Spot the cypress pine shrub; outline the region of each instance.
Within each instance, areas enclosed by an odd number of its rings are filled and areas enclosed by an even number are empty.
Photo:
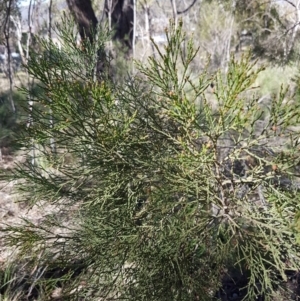
[[[27,160],[15,170],[13,178],[21,180],[17,186],[19,194],[29,205],[52,205],[53,210],[44,214],[38,225],[26,219],[22,226],[7,227],[6,242],[18,248],[20,258],[24,257],[33,266],[47,267],[36,281],[49,294],[56,286],[60,286],[63,300],[139,300],[154,301],[213,300],[224,279],[238,272],[247,276],[243,293],[244,300],[255,300],[259,295],[270,301],[274,291],[287,279],[286,272],[299,270],[299,245],[296,241],[299,210],[299,192],[295,171],[299,158],[299,132],[290,129],[299,122],[300,113],[299,106],[286,98],[284,90],[274,98],[268,115],[264,120],[252,86],[260,70],[248,55],[237,61],[232,57],[227,73],[217,72],[213,78],[216,107],[212,105],[205,93],[213,79],[203,70],[197,75],[191,73],[189,67],[197,53],[191,40],[183,50],[185,36],[180,23],[177,29],[173,24],[167,32],[168,43],[162,51],[156,46],[158,58],[150,57],[147,64],[137,63],[139,73],[118,86],[109,75],[109,59],[104,63],[101,78],[96,73],[99,50],[105,52],[106,34],[99,35],[96,45],[85,44],[78,49],[72,27],[61,28],[62,49],[58,50],[52,43],[44,42],[46,56],[32,55],[28,70],[40,85],[41,93],[33,96],[32,125],[24,131],[21,141],[28,152]]]

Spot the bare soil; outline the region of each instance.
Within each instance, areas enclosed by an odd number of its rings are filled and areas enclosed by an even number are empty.
[[[39,219],[46,213],[37,206],[30,208],[20,201],[19,197],[14,192],[14,186],[18,183],[14,182],[7,183],[9,182],[0,181],[0,258],[0,263],[3,263],[10,259],[13,251],[13,249],[8,247],[5,241],[4,233],[1,231],[8,225],[18,225],[22,223],[22,218],[26,217],[33,221],[38,223]],[[0,173],[9,173],[14,166],[16,162],[22,162],[22,155],[21,153],[13,155],[3,155],[0,164]]]

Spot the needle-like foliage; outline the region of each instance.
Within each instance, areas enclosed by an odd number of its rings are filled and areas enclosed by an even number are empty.
[[[295,130],[300,118],[300,106],[286,98],[284,91],[273,99],[272,106],[266,115],[255,97],[254,83],[259,70],[247,55],[237,62],[233,57],[226,74],[219,72],[212,78],[202,69],[196,75],[188,69],[196,54],[192,41],[185,43],[181,22],[176,29],[173,24],[167,32],[168,43],[163,50],[155,45],[158,57],[150,57],[147,65],[137,63],[139,73],[121,85],[113,83],[111,76],[94,77],[99,50],[105,51],[105,36],[99,36],[95,45],[86,44],[79,48],[72,30],[63,27],[60,33],[64,46],[60,51],[53,44],[45,42],[45,56],[32,56],[28,69],[43,91],[33,96],[32,125],[26,129],[22,142],[29,151],[28,159],[15,171],[14,178],[19,180],[19,192],[29,204],[55,205],[52,212],[46,212],[38,225],[26,220],[21,227],[8,227],[7,241],[18,247],[20,254],[51,271],[37,281],[46,281],[51,289],[59,282],[63,289],[64,300],[117,300],[157,301],[212,300],[226,277],[232,277],[237,271],[247,279],[241,293],[246,300],[255,300],[259,295],[270,301],[273,293],[286,279],[286,272],[299,270],[299,245],[296,241],[299,210],[299,196],[296,169],[299,159],[299,131]],[[206,97],[212,80],[214,85],[213,99]],[[54,154],[52,144],[54,140],[57,148]],[[53,272],[55,267],[59,267],[60,273]]]

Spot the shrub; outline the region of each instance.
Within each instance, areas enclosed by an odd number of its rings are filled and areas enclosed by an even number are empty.
[[[54,66],[47,57],[33,56],[28,68],[44,92],[34,96],[33,125],[24,132],[23,145],[31,150],[38,149],[43,165],[31,157],[15,171],[14,179],[23,179],[18,186],[20,194],[29,204],[50,204],[56,207],[36,224],[27,219],[20,227],[7,227],[7,242],[17,247],[21,255],[34,265],[46,266],[52,272],[40,280],[53,285],[57,283],[63,287],[64,300],[82,298],[89,300],[107,299],[152,300],[212,300],[221,285],[221,281],[234,268],[245,274],[247,278],[244,296],[248,301],[262,295],[269,301],[273,292],[286,278],[286,271],[297,271],[299,267],[299,246],[295,241],[297,217],[299,210],[298,184],[294,172],[299,159],[299,132],[293,132],[289,127],[299,122],[300,111],[298,105],[286,99],[284,91],[274,98],[268,119],[261,122],[261,113],[255,97],[248,96],[259,71],[247,56],[237,63],[232,57],[227,74],[217,73],[214,78],[214,95],[218,105],[213,108],[203,95],[211,81],[204,70],[197,78],[191,78],[189,67],[196,53],[190,40],[186,50],[182,48],[184,36],[181,22],[177,29],[172,25],[167,33],[168,44],[163,51],[156,46],[160,58],[150,57],[147,65],[138,64],[139,73],[120,86],[103,76],[98,80],[94,74],[99,49],[104,50],[105,37],[99,36],[96,45],[85,44],[79,49],[72,29],[62,28],[61,35],[64,45],[61,52],[50,44],[44,44],[57,58]],[[53,153],[53,142],[57,149]]]
[[[17,88],[12,91],[12,97],[16,107],[16,112],[12,112],[10,103],[9,98],[9,91],[0,93],[0,147],[7,148],[14,150],[18,149],[18,134],[25,127],[28,120],[29,113],[28,108],[28,101],[25,94],[20,89],[19,91]],[[37,94],[41,92],[37,86],[33,84],[31,90],[31,94]]]

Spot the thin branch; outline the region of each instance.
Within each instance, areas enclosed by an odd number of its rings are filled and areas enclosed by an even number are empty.
[[[293,2],[288,0],[283,0],[286,2],[291,5],[295,8],[296,8],[296,6]]]
[[[15,114],[16,110],[12,95],[13,83],[13,78],[12,65],[11,58],[10,39],[10,17],[12,9],[12,1],[14,0],[8,0],[5,20],[4,27],[4,34],[6,43],[7,55],[7,67],[9,82],[10,90],[9,97],[11,105],[12,110]]]
[[[177,28],[178,22],[178,16],[177,9],[176,0],[171,0],[172,9],[173,13],[173,16],[175,24],[175,28]]]
[[[194,0],[188,8],[187,8],[182,11],[177,11],[177,15],[186,13],[187,12],[194,6],[197,1],[198,0]]]

